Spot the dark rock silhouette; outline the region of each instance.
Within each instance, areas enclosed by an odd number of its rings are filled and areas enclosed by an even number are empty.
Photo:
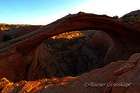
[[[140,29],[140,10],[137,10],[133,11],[121,17],[121,21],[122,20],[127,23],[131,25],[129,26],[134,26],[135,28]]]
[[[136,22],[140,21],[140,10],[137,10],[133,11],[121,17],[124,21],[129,22],[134,22],[138,21]]]

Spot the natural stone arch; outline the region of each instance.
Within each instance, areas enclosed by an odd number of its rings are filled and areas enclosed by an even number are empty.
[[[7,46],[5,45],[10,45],[10,46],[18,48],[16,49],[21,49],[24,47],[30,47],[34,45],[36,45],[40,43],[45,39],[54,35],[56,35],[64,32],[80,30],[91,29],[97,30],[101,30],[109,34],[114,41],[117,41],[125,43],[125,42],[127,43],[128,41],[132,43],[134,40],[138,41],[139,35],[140,32],[133,28],[120,21],[107,16],[102,15],[98,15],[83,13],[79,12],[81,13],[66,16],[48,25],[44,26],[41,28],[37,30],[27,34],[15,39],[9,41],[5,43],[0,45],[1,50]],[[33,42],[29,44],[30,41],[35,41]]]
[[[97,30],[101,30],[105,32],[110,35],[110,36],[116,44],[116,45],[123,46],[125,49],[129,47],[130,49],[128,50],[132,50],[131,45],[133,48],[133,50],[139,50],[137,46],[136,49],[135,49],[135,45],[138,46],[139,45],[138,40],[139,42],[139,34],[140,32],[135,29],[116,19],[106,16],[102,15],[98,15],[83,13],[80,12],[80,13],[72,15],[69,15],[58,20],[35,31],[28,34],[24,35],[20,37],[9,41],[5,43],[0,46],[1,47],[0,51],[3,51],[8,49],[15,48],[22,53],[23,52],[29,52],[33,47],[37,46],[45,39],[54,35],[56,35],[65,32],[79,30],[92,29]],[[0,55],[2,54],[4,53],[0,53]]]
[[[116,57],[118,57],[117,60],[121,55],[118,54],[124,53],[125,54],[126,52],[126,56],[128,56],[127,52],[128,53],[131,51],[135,52],[135,51],[139,49],[139,43],[138,41],[140,40],[139,38],[140,32],[135,29],[116,19],[102,15],[98,15],[82,13],[78,13],[80,14],[69,15],[60,19],[56,21],[33,32],[27,34],[15,39],[9,41],[0,45],[0,60],[3,59],[1,60],[7,59],[12,55],[20,54],[20,57],[23,58],[33,51],[37,49],[35,48],[40,45],[42,41],[48,38],[61,33],[66,32],[78,30],[84,30],[88,29],[101,30],[107,33],[112,39],[115,44],[115,49],[119,49],[119,51],[116,50],[110,53],[110,50],[108,53],[106,58],[105,59],[109,60],[114,58],[117,56],[112,57],[115,54],[120,55]],[[25,64],[27,63],[25,62],[25,63],[20,61],[18,62]],[[131,49],[126,49],[129,47]],[[28,60],[26,59],[24,59],[24,61]],[[11,58],[10,62],[12,60]],[[8,62],[7,60],[5,61]],[[4,62],[3,60],[2,62]],[[110,57],[111,56],[111,59]]]

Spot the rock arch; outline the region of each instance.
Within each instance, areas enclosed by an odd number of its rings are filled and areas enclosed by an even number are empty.
[[[18,55],[18,59],[20,60],[16,61],[24,67],[19,69],[25,69],[26,66],[23,66],[27,64],[26,61],[29,60],[24,57],[28,55],[28,54],[36,50],[37,46],[39,46],[43,40],[52,36],[55,35],[65,32],[79,30],[84,30],[88,29],[101,30],[107,33],[112,39],[115,45],[113,48],[115,47],[115,49],[112,53],[112,50],[109,50],[106,57],[105,56],[105,60],[109,61],[113,59],[114,58],[122,58],[122,55],[119,54],[123,53],[126,54],[123,58],[128,56],[133,53],[137,51],[140,51],[139,48],[140,45],[139,44],[140,36],[139,38],[140,33],[138,30],[125,24],[125,23],[113,18],[103,15],[98,15],[83,13],[79,13],[77,14],[69,15],[62,18],[56,21],[37,30],[22,36],[18,38],[13,39],[0,45],[0,60],[3,60],[0,62],[7,62],[7,63],[12,61],[13,63],[11,64],[15,64],[13,60],[15,60],[16,59],[10,57],[12,56],[16,57],[16,55]],[[14,73],[16,73],[16,69]]]

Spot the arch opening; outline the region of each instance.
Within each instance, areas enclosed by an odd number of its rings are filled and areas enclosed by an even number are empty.
[[[90,71],[94,69],[102,67],[108,64],[104,63],[105,61],[106,55],[110,49],[111,49],[114,47],[114,43],[112,39],[106,32],[99,30],[85,30],[87,31],[82,30],[80,31],[71,31],[69,32],[56,35],[45,40],[43,42],[37,49],[38,59],[37,58],[39,64],[35,63],[36,62],[32,63],[32,67],[34,67],[35,69],[30,69],[29,72],[29,76],[30,74],[29,78],[34,76],[30,73],[37,72],[42,72],[42,74],[45,74],[45,77],[53,77],[74,76],[78,76],[82,74]],[[38,70],[40,71],[36,71],[36,69],[36,68],[40,67]],[[37,79],[37,77],[39,76],[35,75]]]

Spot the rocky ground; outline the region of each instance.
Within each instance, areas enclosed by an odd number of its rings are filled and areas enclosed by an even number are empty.
[[[80,12],[79,14],[69,15],[53,23],[46,26],[39,26],[26,28],[22,28],[19,30],[12,30],[7,32],[1,33],[0,54],[0,89],[1,93],[67,93],[130,93],[139,93],[140,81],[139,76],[140,50],[140,46],[139,42],[140,38],[139,25],[139,20],[132,21],[135,16],[138,18],[139,16],[139,11],[134,11],[120,18],[114,18],[110,17],[84,13]],[[130,21],[128,17],[132,18]],[[129,26],[133,24],[136,25]],[[95,30],[88,30],[93,29]]]
[[[112,62],[112,63],[102,68],[90,71],[90,72],[82,74],[81,76],[75,77],[74,77],[54,78],[37,80],[35,81],[22,81],[15,83],[11,82],[6,79],[5,78],[1,79],[1,84],[0,88],[2,89],[1,93],[66,93],[64,92],[71,93],[139,93],[140,89],[139,90],[140,85],[139,76],[139,70],[140,54],[138,53],[133,55],[128,59],[126,60],[121,60],[116,62]]]

